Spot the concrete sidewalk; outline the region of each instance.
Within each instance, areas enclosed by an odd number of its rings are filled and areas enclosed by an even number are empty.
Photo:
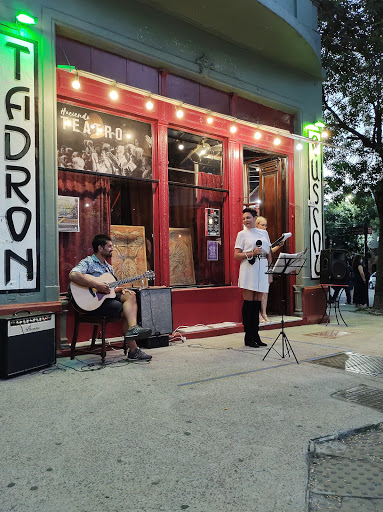
[[[1,430],[0,435],[2,454],[0,466],[1,483],[0,512],[100,512],[177,511],[186,510],[202,512],[302,512],[310,510],[354,510],[348,497],[338,496],[327,504],[317,497],[335,491],[317,485],[313,477],[313,445],[383,421],[382,409],[339,398],[352,389],[373,389],[378,397],[383,393],[383,379],[379,374],[357,373],[358,368],[342,369],[315,363],[318,359],[336,354],[355,353],[368,356],[377,364],[383,359],[383,317],[364,312],[355,312],[353,306],[342,306],[342,313],[348,325],[309,325],[286,328],[285,332],[299,363],[292,357],[280,358],[280,339],[265,359],[266,349],[244,348],[242,334],[192,340],[152,350],[153,360],[148,364],[132,364],[125,361],[121,351],[108,351],[106,366],[102,368],[99,356],[81,356],[73,362],[64,357],[58,360],[57,368],[0,381]],[[382,510],[381,500],[365,493],[368,509],[358,504],[358,511]],[[262,331],[262,339],[270,345],[281,331],[277,330]],[[376,493],[380,492],[382,480],[376,484]]]

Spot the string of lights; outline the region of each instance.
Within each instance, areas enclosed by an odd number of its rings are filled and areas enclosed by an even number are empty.
[[[129,91],[143,96],[146,101],[145,105],[146,109],[150,111],[154,109],[156,100],[168,103],[174,105],[176,110],[175,114],[178,119],[182,119],[186,110],[190,109],[195,112],[200,112],[206,116],[206,123],[210,125],[214,124],[214,119],[224,119],[231,122],[230,131],[234,135],[240,125],[247,126],[255,129],[254,139],[259,141],[262,137],[262,132],[268,132],[276,135],[273,142],[276,147],[282,143],[280,137],[294,139],[297,143],[294,148],[298,151],[303,150],[303,143],[312,144],[316,146],[317,152],[320,152],[322,146],[327,146],[335,148],[344,149],[322,140],[317,140],[301,135],[295,134],[283,129],[261,124],[254,123],[236,118],[235,117],[205,109],[194,105],[190,105],[183,102],[128,85],[120,83],[90,72],[79,70],[71,66],[57,66],[57,68],[76,74],[72,83],[72,87],[77,90],[81,88],[80,77],[92,79],[110,86],[109,96],[113,100],[118,100],[119,96],[118,89]],[[327,139],[328,133],[323,123],[319,122],[314,125],[310,125],[320,133],[321,139]]]

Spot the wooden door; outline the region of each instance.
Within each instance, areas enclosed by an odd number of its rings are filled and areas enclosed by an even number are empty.
[[[260,208],[260,215],[264,216],[267,220],[267,230],[269,234],[271,242],[274,242],[282,233],[286,231],[287,222],[287,213],[288,199],[286,195],[286,159],[277,157],[259,165],[260,171],[260,189],[259,193],[261,201]],[[270,286],[269,293],[267,311],[271,314],[273,313],[282,314],[282,301],[283,297],[282,292],[282,279],[278,276],[273,276],[273,281]],[[274,255],[276,258],[281,251],[278,251]],[[286,306],[283,311],[286,312]]]

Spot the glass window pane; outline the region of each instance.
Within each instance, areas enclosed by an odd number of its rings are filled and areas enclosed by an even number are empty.
[[[143,274],[148,270],[154,270],[153,231],[153,185],[148,182],[114,178],[110,180],[111,228],[111,234],[115,247],[113,258],[113,264],[116,275],[119,279]]]
[[[214,181],[214,187],[219,188],[223,188],[222,171],[222,141],[194,134],[172,129],[168,129],[168,149],[169,171],[169,181],[193,185],[201,185],[201,178],[200,174],[210,174],[218,177]]]
[[[109,176],[69,171],[58,171],[59,183],[58,190],[59,204],[78,204],[78,213],[70,219],[73,227],[63,216],[59,219],[66,225],[64,232],[59,225],[59,262],[60,292],[66,292],[69,281],[69,272],[79,261],[93,252],[91,244],[92,240],[96,234],[103,233],[110,234],[115,246],[111,262],[114,268],[115,274],[118,279],[140,275],[154,268],[153,239],[153,187],[151,182],[134,180],[123,178],[110,178]]]
[[[205,285],[221,285],[225,284],[224,254],[223,205],[228,193],[198,188],[185,187],[176,185],[169,185],[169,211],[170,233],[169,251],[170,263],[170,286]]]

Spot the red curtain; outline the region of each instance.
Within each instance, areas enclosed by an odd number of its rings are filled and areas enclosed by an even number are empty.
[[[69,283],[69,279],[68,275],[70,271],[80,260],[93,253],[91,242],[95,235],[101,233],[109,234],[110,228],[110,189],[109,178],[99,176],[63,171],[59,171],[58,178],[58,194],[65,196],[79,197],[79,220],[80,232],[59,232],[59,274],[60,292],[66,292]]]

